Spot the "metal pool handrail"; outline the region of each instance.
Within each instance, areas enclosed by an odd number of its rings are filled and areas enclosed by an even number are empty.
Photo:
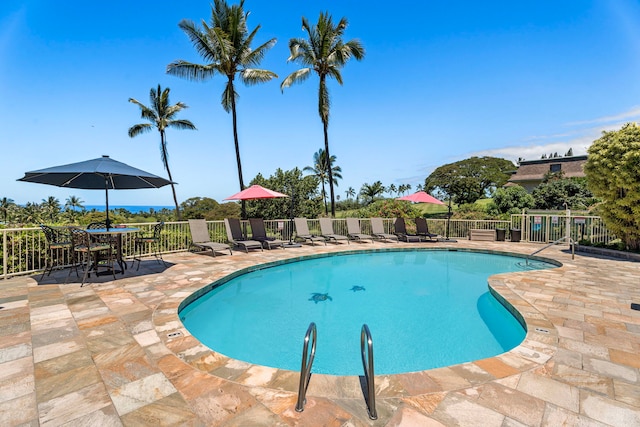
[[[573,259],[575,259],[575,243],[576,243],[571,237],[567,237],[565,236],[555,241],[550,243],[526,256],[526,266],[527,264],[528,266],[530,257],[531,257],[548,248],[555,245],[560,243],[566,240],[568,241],[571,248],[572,258]]]
[[[364,323],[361,332],[361,353],[364,372],[366,391],[366,399],[367,407],[370,419],[375,420],[377,419],[377,414],[375,404],[374,366],[373,343],[370,331],[367,325]],[[368,357],[365,356],[368,351]]]
[[[311,370],[313,362],[315,356],[317,333],[315,322],[311,322],[305,335],[303,348],[299,387],[297,403],[295,409],[298,413],[304,411],[305,398],[311,375]],[[311,352],[309,356],[309,345],[311,342]]]

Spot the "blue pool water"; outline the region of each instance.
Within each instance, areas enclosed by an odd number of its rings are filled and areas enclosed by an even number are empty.
[[[515,317],[488,292],[487,278],[495,273],[521,271],[525,267],[523,258],[472,252],[431,250],[427,251],[392,251],[345,254],[313,258],[262,269],[239,276],[213,289],[181,310],[180,317],[189,331],[209,348],[232,358],[256,364],[299,371],[304,335],[310,322],[316,322],[318,334],[316,356],[312,372],[337,375],[361,375],[360,332],[363,324],[367,323],[373,336],[376,374],[389,374],[417,371],[491,357],[512,349],[524,339],[525,330]],[[532,268],[551,268],[552,264],[536,262]]]

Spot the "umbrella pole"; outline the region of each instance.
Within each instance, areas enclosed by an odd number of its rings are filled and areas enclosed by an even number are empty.
[[[106,210],[106,227],[108,231],[110,228],[109,210],[108,191],[108,179],[109,178],[105,177],[105,190]]]

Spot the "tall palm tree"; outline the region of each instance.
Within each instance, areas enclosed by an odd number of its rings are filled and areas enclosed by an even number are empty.
[[[251,85],[266,82],[278,76],[271,71],[253,68],[259,64],[267,52],[276,42],[275,37],[255,48],[250,47],[261,25],[259,25],[249,32],[247,25],[248,12],[243,9],[244,0],[237,5],[229,6],[225,0],[215,0],[212,6],[211,21],[209,25],[203,20],[201,29],[194,22],[184,19],[178,25],[189,38],[196,50],[207,63],[197,64],[182,60],[174,61],[167,66],[167,73],[196,81],[206,80],[218,74],[227,77],[227,83],[222,95],[222,106],[225,111],[232,114],[234,140],[240,190],[244,190],[244,185],[239,147],[237,127],[236,102],[238,95],[235,89],[234,81],[237,74],[244,84]],[[245,201],[242,201],[242,218],[246,217]]]
[[[361,188],[360,193],[362,196],[369,199],[369,203],[373,202],[377,196],[382,194],[386,191],[381,181],[377,181],[372,184],[365,183]]]
[[[152,87],[150,91],[150,107],[146,106],[134,98],[129,98],[129,102],[133,103],[139,107],[141,111],[141,118],[146,119],[149,123],[136,124],[129,128],[128,134],[131,138],[150,131],[154,128],[158,130],[160,134],[160,143],[161,159],[168,176],[172,190],[174,202],[176,210],[177,219],[181,221],[181,215],[171,172],[169,166],[166,133],[167,128],[185,129],[194,130],[197,128],[188,120],[182,119],[173,119],[177,114],[188,106],[181,102],[170,106],[169,97],[170,88],[165,88],[163,91],[158,83],[157,90]]]
[[[336,160],[336,156],[331,156],[328,163],[325,150],[321,148],[313,155],[313,166],[306,166],[302,171],[311,172],[319,179],[321,186],[321,190],[325,208],[325,214],[328,214],[328,210],[326,197],[325,184],[329,182],[329,176],[327,172],[329,169],[332,173],[332,177],[334,185],[338,185],[337,179],[342,179],[341,172],[341,167],[333,165]]]
[[[397,192],[397,188],[393,183],[388,186],[387,190],[393,198],[393,194]]]
[[[302,17],[302,29],[307,32],[308,39],[294,38],[289,41],[290,56],[287,61],[300,63],[304,67],[290,74],[281,84],[281,91],[295,83],[304,81],[308,78],[312,70],[316,72],[319,78],[318,111],[323,124],[325,151],[330,159],[328,132],[330,100],[326,79],[332,76],[341,86],[343,82],[340,70],[352,57],[358,60],[364,59],[365,51],[360,41],[355,39],[344,43],[342,37],[348,25],[347,19],[343,17],[338,23],[334,24],[331,16],[326,12],[320,14],[317,24],[311,26],[305,17]],[[332,217],[335,216],[334,189],[331,169],[327,169],[330,191]]]
[[[60,213],[60,203],[58,199],[54,196],[50,196],[46,199],[42,200],[41,208],[50,221],[54,223]]]
[[[79,197],[71,195],[66,199],[65,204],[65,208],[68,212],[71,218],[72,222],[75,222],[77,215],[77,209],[84,209],[83,205],[84,201],[79,198]]]
[[[14,200],[6,197],[4,197],[0,199],[0,212],[2,215],[4,223],[6,224],[8,220],[8,216],[9,212],[13,205],[14,207],[15,205]]]
[[[347,199],[354,197],[355,199],[356,192],[354,188],[353,187],[349,187],[346,191],[345,194],[346,192]]]

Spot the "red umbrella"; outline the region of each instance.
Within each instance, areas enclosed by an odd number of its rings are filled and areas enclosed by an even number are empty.
[[[417,203],[430,203],[435,204],[444,205],[444,203],[434,197],[423,191],[418,191],[416,193],[398,198],[395,200],[400,200],[409,201]]]
[[[244,200],[261,199],[274,198],[285,197],[289,197],[288,195],[271,190],[263,187],[259,185],[253,185],[223,200]]]

